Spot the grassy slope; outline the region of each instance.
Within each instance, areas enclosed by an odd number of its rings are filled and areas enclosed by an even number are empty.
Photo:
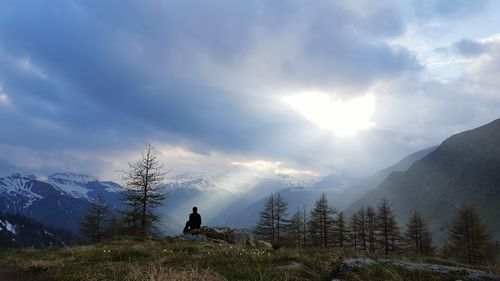
[[[342,260],[348,258],[365,257],[366,254],[344,249],[286,249],[272,250],[216,244],[209,242],[183,242],[163,239],[152,241],[119,240],[94,246],[82,246],[64,249],[38,250],[0,250],[0,280],[32,280],[36,281],[57,280],[127,280],[131,281],[146,280],[152,281],[169,280],[205,280],[209,281],[232,280],[330,280],[335,277],[344,280],[455,280],[460,278],[444,278],[426,272],[405,270],[393,267],[378,265],[363,269],[353,276],[336,276]],[[293,262],[304,266],[294,268]]]

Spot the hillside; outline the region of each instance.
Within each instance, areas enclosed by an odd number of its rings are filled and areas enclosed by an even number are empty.
[[[298,208],[301,209],[305,206],[307,212],[314,206],[314,202],[318,199],[323,192],[326,194],[331,205],[340,210],[345,208],[360,198],[370,190],[377,187],[385,178],[395,171],[405,171],[414,163],[422,158],[435,149],[435,147],[431,147],[414,153],[407,156],[395,164],[388,167],[367,178],[356,183],[347,188],[342,185],[355,180],[345,175],[338,175],[332,174],[319,181],[310,187],[304,187],[300,186],[294,187],[288,187],[280,189],[269,189],[266,197],[263,198],[246,206],[237,212],[232,212],[227,215],[223,225],[242,227],[251,227],[257,222],[260,212],[269,196],[273,192],[279,192],[284,199],[288,204],[290,214],[294,213]]]
[[[436,147],[429,147],[431,148],[424,149],[411,154],[405,157],[397,163],[377,172],[373,175],[358,182],[350,186],[344,191],[334,198],[333,203],[336,207],[342,210],[346,208],[351,204],[359,199],[370,190],[374,189],[382,182],[393,172],[401,171],[405,171],[412,165],[417,161],[424,157],[431,152],[435,150]]]
[[[454,265],[448,261],[425,258],[416,259],[409,257],[383,257],[345,249],[321,249],[317,248],[297,249],[272,249],[207,242],[184,242],[170,238],[155,240],[117,240],[95,245],[36,251],[30,250],[0,251],[0,280],[19,281],[79,280],[84,281],[110,280],[115,281],[142,281],[146,280],[165,281],[214,281],[263,280],[267,281],[290,280],[330,281],[335,280],[351,281],[360,280],[418,281],[423,280],[437,281],[446,280],[469,280],[466,269],[455,269],[453,275],[437,273],[409,262],[424,262],[434,269],[446,268],[443,264]],[[400,266],[402,261],[415,267],[408,269]],[[494,274],[492,278],[477,280],[495,280]]]
[[[459,207],[465,202],[472,203],[483,218],[492,231],[496,240],[500,240],[500,224],[498,220],[498,214],[500,214],[500,118],[481,127],[454,135],[447,139],[432,152],[414,164],[406,172],[394,172],[375,189],[370,191],[347,209],[348,214],[363,206],[376,206],[380,199],[386,198],[391,202],[400,223],[404,222],[411,211],[418,210],[429,220],[430,230],[434,233],[438,243],[445,237],[449,224]]]
[[[0,248],[35,248],[60,247],[70,245],[78,240],[74,235],[67,231],[52,228],[42,224],[24,216],[17,214],[12,214],[0,212]]]

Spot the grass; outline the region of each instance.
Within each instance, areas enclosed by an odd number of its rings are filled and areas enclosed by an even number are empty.
[[[338,277],[338,270],[342,261],[347,258],[367,257],[366,254],[347,249],[299,249],[281,248],[277,250],[256,248],[207,242],[183,242],[170,239],[148,240],[140,241],[123,239],[90,246],[81,246],[59,249],[33,250],[29,249],[0,251],[0,280],[31,280],[35,281],[68,280],[98,281],[103,280],[147,281],[186,280],[204,281],[239,280],[271,281],[276,280],[331,280]],[[377,265],[361,269],[354,275],[341,277],[340,280],[457,280],[452,278],[444,279],[440,276],[428,272],[410,271],[385,265]]]

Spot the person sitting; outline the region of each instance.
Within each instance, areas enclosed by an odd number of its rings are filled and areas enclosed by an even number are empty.
[[[200,229],[202,223],[200,214],[197,211],[197,207],[193,207],[193,214],[192,212],[189,216],[189,220],[186,223],[183,233],[186,233],[194,229]]]

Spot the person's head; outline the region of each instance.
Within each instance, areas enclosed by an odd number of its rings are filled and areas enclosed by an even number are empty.
[[[197,213],[198,208],[197,207],[193,207],[192,211],[193,209],[193,213]]]

